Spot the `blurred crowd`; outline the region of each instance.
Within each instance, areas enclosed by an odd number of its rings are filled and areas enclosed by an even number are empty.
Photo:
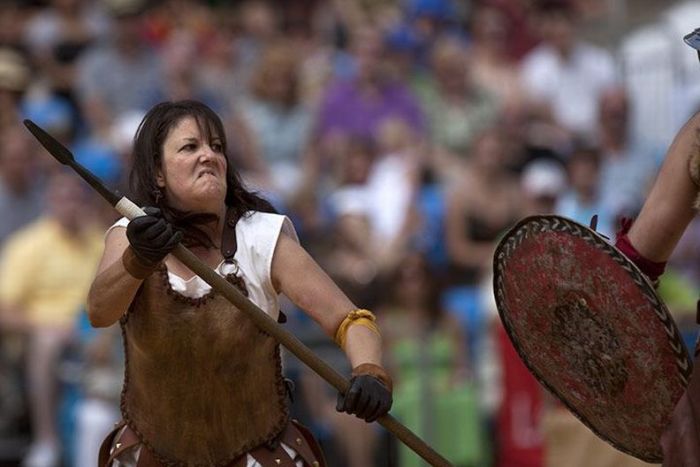
[[[249,186],[261,192],[293,221],[303,245],[357,305],[376,311],[384,335],[386,362],[396,383],[393,414],[458,466],[615,466],[636,464],[600,441],[541,390],[520,362],[500,324],[491,291],[492,252],[506,230],[525,215],[557,213],[585,224],[597,213],[597,231],[612,240],[622,219],[636,216],[669,144],[640,112],[645,94],[635,87],[633,60],[618,47],[597,46],[580,32],[583,23],[604,19],[612,2],[593,0],[158,0],[3,0],[0,4],[0,444],[0,464],[32,467],[95,466],[100,441],[118,419],[123,361],[119,329],[94,330],[85,317],[84,300],[101,252],[103,233],[118,217],[107,204],[47,155],[20,124],[29,117],[69,147],[80,162],[112,187],[126,192],[132,137],[145,111],[159,101],[193,98],[207,103],[225,120],[232,160]],[[289,355],[285,372],[296,384],[293,415],[311,427],[322,444],[331,466],[350,467],[423,465],[381,428],[335,412],[335,391]],[[694,337],[694,310],[700,284],[700,222],[684,238],[659,288],[689,341]],[[286,303],[287,326],[324,359],[346,375],[350,372],[340,350],[305,316]],[[700,83],[700,68],[694,80],[674,82],[666,88],[678,123],[700,107],[700,95],[684,91]],[[673,54],[686,54],[680,35],[671,39]],[[700,11],[693,9],[695,25],[700,25]]]

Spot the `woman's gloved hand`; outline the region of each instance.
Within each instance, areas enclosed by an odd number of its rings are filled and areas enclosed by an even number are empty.
[[[146,215],[137,217],[131,220],[128,225],[126,233],[130,244],[137,257],[147,265],[155,266],[161,262],[167,254],[171,252],[180,241],[182,237],[182,233],[174,229],[163,217],[160,209],[153,207],[145,207],[144,211]]]
[[[165,257],[169,253],[175,248],[182,238],[182,233],[174,229],[171,224],[164,219],[159,208],[147,207],[143,209],[146,214],[132,219],[127,226],[126,233],[134,258],[129,255],[129,249],[125,252],[124,263],[126,268],[134,277],[143,278],[149,274]]]
[[[393,401],[391,380],[384,370],[376,364],[363,364],[354,369],[348,390],[345,394],[338,394],[337,411],[352,414],[368,422],[372,422],[389,411]]]

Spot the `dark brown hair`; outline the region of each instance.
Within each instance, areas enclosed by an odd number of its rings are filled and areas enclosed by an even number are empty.
[[[154,206],[160,208],[165,218],[185,234],[185,244],[190,246],[195,245],[210,247],[214,246],[213,242],[197,225],[214,220],[216,216],[194,212],[182,212],[169,206],[156,182],[157,170],[161,167],[163,144],[171,129],[186,117],[194,118],[202,132],[210,141],[215,138],[220,139],[227,162],[227,171],[226,176],[227,188],[225,203],[229,209],[234,211],[236,221],[250,211],[276,212],[272,205],[266,200],[245,188],[238,173],[233,167],[227,152],[227,141],[222,121],[214,111],[201,102],[190,100],[172,102],[163,102],[150,109],[141,122],[135,136],[133,151],[133,162],[129,178],[130,191],[134,201],[141,206]]]

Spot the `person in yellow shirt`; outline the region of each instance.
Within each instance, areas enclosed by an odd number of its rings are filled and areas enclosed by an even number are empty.
[[[33,442],[23,464],[28,467],[50,467],[58,465],[60,456],[59,439],[55,421],[56,399],[55,363],[71,337],[76,317],[83,305],[103,249],[102,229],[89,214],[89,206],[86,188],[74,175],[59,171],[48,178],[45,213],[32,223],[10,236],[3,247],[0,257],[0,332],[20,335],[26,343],[26,377],[28,385],[28,399],[33,436]]]

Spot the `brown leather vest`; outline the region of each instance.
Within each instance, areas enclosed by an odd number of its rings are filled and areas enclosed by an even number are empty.
[[[252,322],[224,298],[213,292],[199,299],[189,298],[171,290],[164,265],[143,283],[128,312],[121,322],[126,355],[126,372],[121,405],[123,417],[142,442],[166,465],[225,465],[240,455],[264,443],[273,441],[286,426],[289,416],[278,344],[273,338],[257,329]],[[229,280],[245,292],[245,285],[236,276],[229,276]]]

